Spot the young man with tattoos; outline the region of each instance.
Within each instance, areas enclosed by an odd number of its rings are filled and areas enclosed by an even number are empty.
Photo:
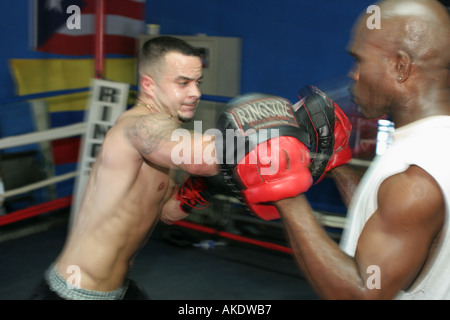
[[[139,95],[135,105],[120,116],[115,124],[108,132],[91,172],[84,196],[61,254],[47,271],[43,280],[31,298],[36,299],[147,299],[146,294],[138,285],[126,277],[137,252],[145,243],[158,221],[169,223],[183,218],[187,215],[182,211],[176,198],[177,189],[171,178],[173,170],[180,169],[193,175],[210,176],[218,174],[218,167],[215,161],[211,162],[206,159],[193,159],[194,151],[190,160],[176,166],[172,160],[172,149],[181,143],[186,143],[182,150],[205,148],[215,140],[211,137],[205,138],[192,135],[192,140],[172,141],[172,132],[183,123],[193,118],[201,95],[199,85],[202,78],[202,62],[199,53],[184,41],[171,37],[160,36],[146,42],[141,50],[139,60]]]

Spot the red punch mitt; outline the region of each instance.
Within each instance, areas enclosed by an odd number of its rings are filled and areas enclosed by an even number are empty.
[[[296,119],[301,127],[305,129],[308,133],[308,137],[303,140],[311,152],[311,162],[309,168],[313,176],[315,184],[321,181],[327,172],[338,166],[348,163],[351,159],[352,155],[349,145],[349,140],[351,132],[351,124],[345,114],[336,103],[323,92],[316,87],[312,86],[307,86],[299,91],[299,95],[300,101],[296,103],[293,107]]]
[[[272,220],[280,218],[276,207],[266,204],[270,202],[297,196],[298,194],[306,192],[312,186],[312,176],[308,169],[309,161],[310,161],[308,148],[296,138],[288,136],[282,136],[277,138],[273,138],[260,144],[248,154],[237,166],[235,170],[235,174],[239,179],[243,186],[242,194],[245,202],[258,214],[265,220]],[[257,161],[252,161],[253,157]]]
[[[219,114],[217,127],[221,133],[220,137],[216,136],[216,150],[221,166],[221,172],[229,188],[235,192],[236,197],[244,202],[251,213],[265,220],[272,220],[280,217],[278,212],[271,202],[295,196],[307,191],[312,184],[312,177],[308,167],[310,161],[308,148],[302,143],[302,139],[307,138],[308,133],[298,125],[290,102],[280,97],[262,94],[247,94],[233,99]]]

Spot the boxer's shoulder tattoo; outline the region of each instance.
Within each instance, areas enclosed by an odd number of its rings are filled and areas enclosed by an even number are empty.
[[[156,114],[152,114],[150,115],[138,116],[127,129],[126,133],[128,138],[140,146],[140,151],[145,155],[149,155],[159,149],[162,143],[170,141],[173,130],[177,127],[173,119],[164,115]]]

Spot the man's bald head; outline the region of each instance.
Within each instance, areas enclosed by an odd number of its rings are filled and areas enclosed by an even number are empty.
[[[365,22],[368,16],[365,15],[361,18],[358,30],[367,40],[370,44],[383,49],[386,53],[397,54],[398,50],[402,50],[408,54],[416,64],[428,67],[450,67],[450,19],[447,8],[437,1],[433,0],[385,0],[377,3],[380,9],[381,17],[381,27],[379,30],[365,28]]]
[[[352,93],[354,100],[361,108],[363,115],[369,118],[376,118],[386,114],[391,116],[397,127],[427,116],[438,114],[450,114],[450,106],[448,102],[450,95],[449,89],[450,61],[450,18],[446,7],[434,0],[385,0],[376,3],[379,9],[380,20],[375,29],[370,28],[369,21],[373,21],[373,16],[364,13],[357,22],[353,40],[349,49],[351,55],[355,57],[356,63],[350,74],[353,80]]]

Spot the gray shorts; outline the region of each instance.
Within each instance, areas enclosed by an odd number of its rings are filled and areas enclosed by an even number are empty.
[[[128,280],[125,285],[116,290],[108,292],[96,291],[88,290],[77,287],[67,282],[61,275],[58,271],[55,265],[53,265],[47,270],[45,274],[45,278],[51,290],[58,294],[61,297],[68,300],[121,300],[124,296],[127,290],[128,286]]]

